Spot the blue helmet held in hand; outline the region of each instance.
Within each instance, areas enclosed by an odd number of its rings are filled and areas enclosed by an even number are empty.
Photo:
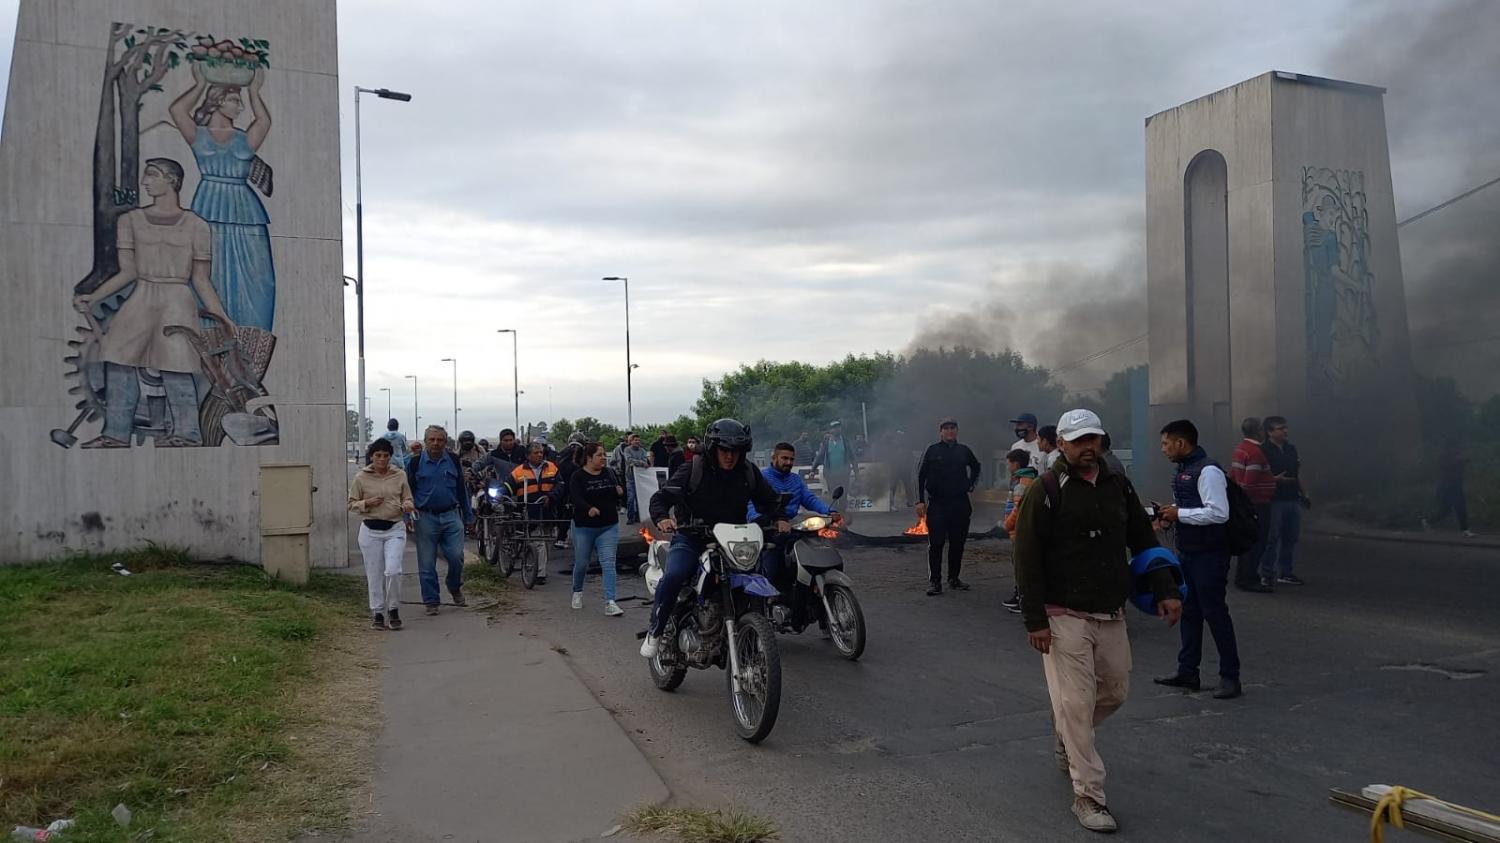
[[[1131,559],[1131,590],[1130,601],[1139,609],[1148,614],[1157,615],[1156,599],[1149,582],[1149,574],[1157,569],[1168,568],[1178,586],[1179,594],[1185,599],[1188,590],[1179,560],[1171,551],[1163,547],[1156,547],[1142,552]]]

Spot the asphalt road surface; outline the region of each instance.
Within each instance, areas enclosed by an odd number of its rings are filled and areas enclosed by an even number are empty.
[[[843,662],[816,630],[782,639],[784,698],[775,732],[759,747],[734,736],[722,671],[691,671],[679,692],[663,693],[653,687],[634,636],[647,620],[644,603],[626,600],[623,620],[602,616],[598,577],[589,577],[584,611],[568,609],[569,578],[554,571],[547,586],[519,595],[515,614],[496,621],[504,628],[539,635],[566,652],[578,673],[654,763],[681,802],[735,805],[777,820],[788,841],[1031,841],[1092,839],[1072,818],[1068,777],[1053,766],[1048,704],[1039,656],[1029,649],[1020,620],[998,604],[1012,589],[1007,544],[990,540],[971,545],[970,592],[925,597],[925,547],[850,550],[845,556],[866,614],[870,644],[860,663]],[[1231,702],[1210,699],[1216,663],[1206,644],[1205,691],[1191,695],[1154,686],[1150,678],[1174,670],[1178,632],[1130,609],[1134,660],[1131,698],[1099,731],[1110,805],[1122,827],[1116,839],[1145,841],[1268,840],[1313,841],[1368,839],[1368,818],[1328,805],[1327,788],[1399,783],[1480,809],[1500,809],[1500,609],[1500,551],[1311,537],[1302,548],[1299,572],[1310,584],[1269,595],[1231,593],[1247,695]],[[645,595],[639,578],[621,577],[620,596]]]

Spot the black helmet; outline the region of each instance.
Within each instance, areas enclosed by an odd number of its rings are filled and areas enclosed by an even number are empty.
[[[472,444],[475,440],[475,434],[469,430],[465,430],[460,433],[458,439],[460,443],[467,444]]]
[[[744,453],[748,452],[752,446],[751,428],[734,419],[724,418],[711,423],[706,430],[705,442],[709,450],[717,448]]]
[[[487,449],[491,448],[490,447],[490,443],[488,439],[480,439],[478,443],[480,447]]]

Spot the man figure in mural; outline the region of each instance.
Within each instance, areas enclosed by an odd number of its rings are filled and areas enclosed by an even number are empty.
[[[265,70],[258,67],[246,87],[216,83],[206,78],[203,61],[189,61],[196,84],[169,106],[170,117],[191,149],[202,177],[192,201],[192,210],[208,222],[213,236],[213,284],[234,322],[271,331],[274,314],[275,278],[266,210],[251,187],[252,182],[269,195],[270,169],[256,154],[271,129],[271,117],[261,94]],[[242,131],[234,123],[244,110],[246,98],[252,111],[251,123]]]
[[[144,370],[158,371],[170,417],[167,435],[156,440],[159,447],[201,446],[203,440],[194,375],[202,371],[200,357],[188,336],[200,323],[199,306],[227,323],[232,323],[211,283],[211,233],[205,220],[179,204],[184,171],[180,163],[163,157],[147,160],[141,186],[153,203],[121,216],[116,230],[120,271],[92,292],[75,296],[74,307],[88,314],[95,303],[134,285],[111,319],[98,347],[104,368],[105,418],[103,433],[81,446],[87,448],[127,448],[135,425]]]

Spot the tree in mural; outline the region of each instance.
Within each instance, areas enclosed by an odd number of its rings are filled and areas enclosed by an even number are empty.
[[[1305,301],[1308,373],[1313,382],[1330,386],[1348,386],[1360,372],[1376,372],[1379,332],[1374,292],[1375,278],[1370,266],[1371,242],[1363,172],[1305,166],[1302,181]]]

